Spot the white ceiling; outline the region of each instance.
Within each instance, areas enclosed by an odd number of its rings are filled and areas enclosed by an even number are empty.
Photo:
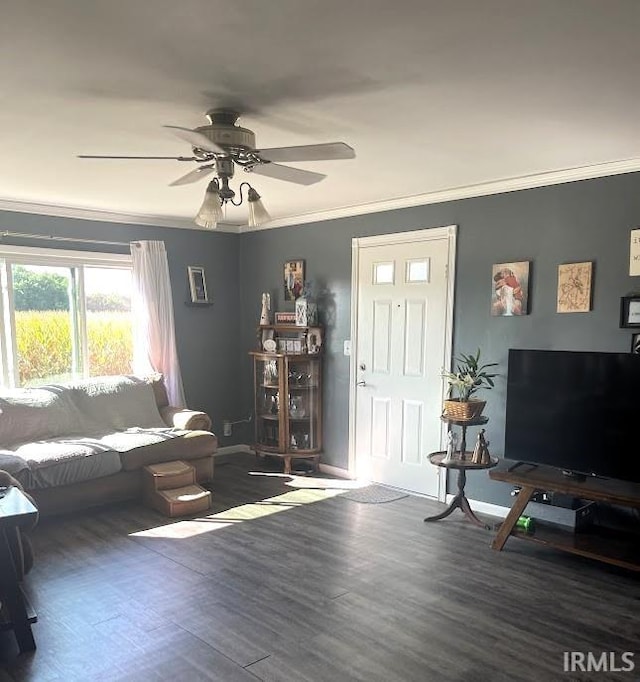
[[[356,160],[291,164],[329,174],[325,181],[307,188],[254,175],[254,183],[273,217],[282,223],[337,209],[359,212],[372,203],[408,198],[418,204],[424,195],[506,179],[632,159],[628,167],[640,169],[640,98],[638,92],[640,4],[637,0],[327,0],[90,0],[2,0],[0,31],[0,207],[35,204],[150,217],[185,226],[200,206],[207,182],[175,188],[167,185],[192,167],[176,161],[96,161],[76,159],[75,154],[188,155],[189,147],[163,130],[163,124],[193,127],[206,124],[203,111],[215,106],[235,106],[245,113],[239,123],[255,131],[259,148],[343,140],[356,148]],[[245,223],[244,207],[228,214],[230,222]]]

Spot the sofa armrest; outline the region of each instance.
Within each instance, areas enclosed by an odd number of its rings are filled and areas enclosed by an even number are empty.
[[[168,406],[159,408],[161,416],[167,425],[173,427],[185,430],[201,430],[210,431],[212,424],[210,417],[204,412]]]

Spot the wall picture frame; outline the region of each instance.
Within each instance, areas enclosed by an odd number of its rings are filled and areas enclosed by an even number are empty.
[[[188,277],[190,293],[190,303],[195,304],[204,305],[209,304],[209,300],[206,282],[205,271],[203,266],[188,266]]]
[[[621,297],[620,306],[620,328],[640,328],[640,294]]]
[[[290,301],[294,301],[301,296],[304,286],[304,260],[293,260],[285,262],[284,267],[284,290],[285,300]]]
[[[558,266],[557,312],[563,313],[587,312],[591,311],[593,262],[564,263]]]
[[[501,317],[521,316],[529,314],[529,282],[530,260],[495,264],[492,268],[492,282],[491,315]]]

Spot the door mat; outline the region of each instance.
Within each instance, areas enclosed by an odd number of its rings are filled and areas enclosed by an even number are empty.
[[[341,494],[340,497],[357,502],[372,504],[386,503],[408,497],[407,493],[378,485],[370,485],[365,487],[349,491]]]

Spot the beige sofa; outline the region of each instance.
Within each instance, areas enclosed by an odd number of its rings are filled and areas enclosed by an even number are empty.
[[[210,431],[211,421],[206,413],[170,407],[161,377],[116,376],[24,389],[0,390],[0,467],[14,475],[35,499],[42,515],[53,514],[101,504],[141,497],[142,470],[145,465],[179,459],[188,461],[195,467],[198,482],[209,482],[213,476],[213,457],[217,449],[217,437]]]

